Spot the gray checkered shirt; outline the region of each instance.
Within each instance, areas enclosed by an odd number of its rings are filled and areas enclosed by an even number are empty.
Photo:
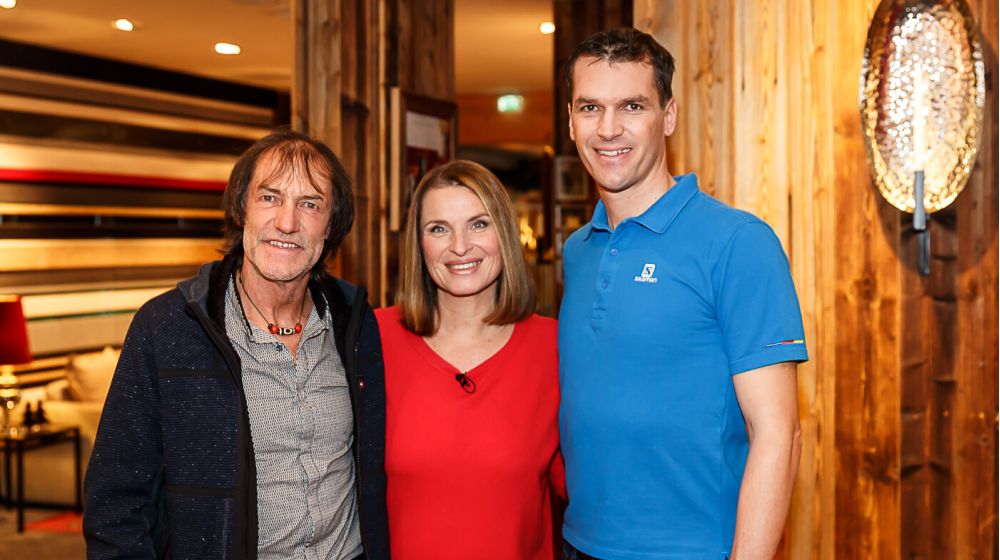
[[[257,471],[258,559],[263,560],[294,558],[338,560],[353,558],[361,554],[362,550],[356,501],[353,456],[353,417],[345,371],[335,347],[330,312],[321,317],[314,306],[303,330],[295,359],[275,336],[246,320],[237,302],[232,280],[227,291],[225,318],[227,334],[240,358]]]

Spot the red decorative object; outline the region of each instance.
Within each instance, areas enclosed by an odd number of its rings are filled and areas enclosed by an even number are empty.
[[[30,362],[32,358],[28,342],[27,327],[24,315],[20,295],[0,295],[0,365],[12,365]]]
[[[86,185],[115,185],[124,186],[221,192],[225,190],[226,181],[175,178],[171,177],[133,175],[34,169],[14,169],[0,168],[0,181],[28,182],[37,183],[64,183]]]

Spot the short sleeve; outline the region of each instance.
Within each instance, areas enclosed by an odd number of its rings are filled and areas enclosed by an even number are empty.
[[[800,362],[808,360],[800,310],[787,259],[778,239],[769,226],[759,220],[745,223],[736,231],[723,251],[715,275],[717,315],[732,375],[782,362]]]

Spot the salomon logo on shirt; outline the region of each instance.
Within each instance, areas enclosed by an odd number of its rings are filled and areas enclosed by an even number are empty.
[[[634,282],[641,283],[656,283],[658,279],[654,277],[654,274],[656,266],[655,264],[645,264],[643,268],[640,276],[634,276]]]

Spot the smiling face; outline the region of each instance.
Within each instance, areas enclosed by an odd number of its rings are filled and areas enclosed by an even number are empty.
[[[247,191],[246,209],[243,224],[243,247],[246,260],[257,275],[270,282],[284,283],[306,278],[314,264],[319,260],[328,234],[332,207],[329,175],[325,170],[312,169],[312,178],[303,166],[279,170],[277,158],[265,153],[260,158]]]
[[[503,265],[497,231],[482,202],[473,191],[464,186],[433,186],[423,196],[420,211],[420,239],[425,266],[438,291],[438,297],[477,297],[488,298],[491,305],[495,298],[495,287]]]
[[[673,133],[676,122],[676,105],[672,98],[663,107],[656,87],[652,67],[641,62],[610,62],[595,57],[580,57],[573,67],[573,98],[569,106],[570,122],[570,135],[576,144],[580,158],[603,192],[618,193],[633,188],[654,189],[666,184],[670,179],[666,163],[665,137]]]

